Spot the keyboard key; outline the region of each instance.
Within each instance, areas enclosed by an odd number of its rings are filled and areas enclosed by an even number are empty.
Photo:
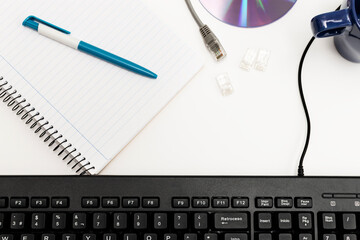
[[[12,213],[11,215],[10,224],[10,228],[14,230],[18,230],[23,229],[25,225],[24,220],[25,222],[25,214],[23,213]]]
[[[0,198],[0,208],[6,208],[7,206],[7,198]]]
[[[10,203],[10,207],[13,208],[27,208],[28,206],[28,199],[26,198],[11,198]]]
[[[154,216],[154,229],[158,229],[156,230],[162,229],[166,229],[167,227],[167,213],[155,213]]]
[[[10,234],[0,234],[0,240],[14,240],[14,235]]]
[[[237,198],[232,198],[232,207],[235,208],[248,208],[249,206],[249,199],[247,198],[241,198],[235,197]]]
[[[160,206],[159,202],[159,198],[143,198],[142,203],[143,208],[158,208]]]
[[[279,213],[278,216],[278,225],[279,229],[291,229],[292,227],[292,217],[290,213]]]
[[[323,236],[323,240],[336,240],[336,235],[334,234],[324,234]]]
[[[66,214],[64,213],[54,213],[52,216],[52,229],[58,230],[62,230],[65,229],[66,225]]]
[[[157,234],[144,234],[144,240],[157,240]]]
[[[218,240],[218,235],[214,233],[208,233],[204,234],[204,240]]]
[[[163,240],[177,240],[177,236],[178,235],[174,234],[166,233],[168,234],[164,234],[164,236]]]
[[[32,216],[31,228],[35,230],[38,230],[45,229],[45,213],[33,213]]]
[[[276,207],[279,208],[292,208],[293,206],[293,199],[291,198],[276,198]]]
[[[272,208],[273,206],[273,199],[271,198],[256,198],[256,207],[259,208]]]
[[[106,213],[94,213],[93,216],[93,228],[98,230],[101,229],[105,229],[107,226],[107,217]]]
[[[304,230],[312,229],[312,217],[311,213],[299,213],[298,217],[299,229]]]
[[[76,240],[76,235],[74,234],[62,234],[62,238],[60,239],[65,240]]]
[[[187,198],[173,198],[172,204],[173,208],[189,208],[189,199]]]
[[[208,208],[209,206],[209,199],[207,198],[193,198],[192,201],[192,207],[195,208]]]
[[[310,198],[296,198],[296,208],[311,208],[312,206],[312,199]]]
[[[229,206],[229,199],[227,198],[215,198],[212,200],[212,204],[213,208],[228,208]]]
[[[299,240],[312,240],[312,235],[310,234],[299,234]]]
[[[2,213],[0,213],[0,230],[4,228],[4,214]]]
[[[197,240],[197,234],[191,233],[187,233],[189,234],[184,234],[184,240]]]
[[[87,218],[85,213],[74,213],[73,216],[73,220],[72,225],[73,229],[79,230],[81,229],[85,229],[87,226]]]
[[[342,215],[343,223],[343,228],[346,230],[355,230],[356,228],[356,218],[355,214],[344,214]]]
[[[137,240],[137,235],[132,233],[130,234],[124,234],[123,239],[124,240]]]
[[[125,213],[114,213],[114,218],[113,216],[114,220],[114,229],[126,229],[127,227],[127,214]]]
[[[82,239],[83,240],[96,240],[96,234],[83,234]]]
[[[195,213],[194,216],[194,228],[197,230],[203,230],[208,228],[208,214],[206,213]]]
[[[226,233],[224,236],[224,240],[248,240],[248,235],[244,233]]]
[[[248,218],[246,213],[215,213],[214,216],[214,225],[216,229],[247,229],[248,227]]]
[[[281,233],[280,235],[279,233],[279,237],[278,240],[292,240],[292,235],[287,233]]]
[[[174,216],[174,228],[178,230],[185,229],[187,229],[187,220],[188,222],[187,214],[185,213],[175,213]]]
[[[52,206],[52,208],[68,208],[69,206],[69,202],[68,198],[64,198],[66,197],[62,198],[52,198],[51,204]]]
[[[31,201],[31,207],[34,208],[47,208],[49,206],[48,199],[46,198],[32,198]]]
[[[55,240],[55,235],[53,234],[42,234],[41,236],[41,240]]]
[[[357,236],[354,234],[344,234],[343,236],[343,240],[357,240]]]
[[[259,213],[258,216],[258,228],[261,229],[271,229],[272,227],[272,217],[271,213]]]
[[[145,213],[135,213],[134,216],[134,229],[138,230],[141,229],[146,229],[147,227],[147,214]]]
[[[324,229],[336,229],[336,223],[335,214],[333,213],[323,213],[322,216],[322,224]]]
[[[104,234],[103,236],[103,240],[117,240],[117,235],[115,234]]]
[[[262,233],[258,235],[258,240],[272,240],[272,235],[269,233]]]
[[[85,208],[98,208],[99,206],[99,199],[97,198],[91,198],[85,197],[87,198],[82,198],[82,207]]]
[[[105,208],[118,208],[120,205],[119,198],[103,198],[102,201],[102,207]]]
[[[135,198],[124,198],[122,199],[122,203],[124,208],[136,208],[140,207],[139,198],[133,197]]]
[[[35,238],[34,234],[23,234],[20,236],[20,240],[34,240]]]

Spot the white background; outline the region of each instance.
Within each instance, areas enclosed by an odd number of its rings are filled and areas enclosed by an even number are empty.
[[[288,14],[276,22],[267,26],[253,29],[238,28],[222,23],[211,16],[197,0],[193,0],[194,7],[202,18],[218,36],[228,53],[226,59],[220,63],[215,63],[204,46],[195,23],[191,17],[184,1],[146,0],[147,5],[162,19],[204,59],[204,67],[173,101],[105,168],[101,174],[127,175],[131,174],[162,175],[196,174],[207,175],[295,175],[306,132],[305,118],[300,101],[297,86],[297,68],[302,53],[311,36],[310,21],[313,16],[335,9],[341,2],[334,0],[299,0]],[[360,64],[351,63],[343,59],[334,48],[332,39],[320,39],[315,41],[305,61],[303,79],[304,89],[313,125],[313,129],[309,150],[305,160],[305,173],[309,175],[360,175]],[[58,157],[43,144],[14,113],[8,110],[4,103],[0,103],[0,175],[21,174],[73,174]],[[266,72],[245,72],[239,68],[239,64],[247,48],[268,48],[272,54]],[[233,95],[226,97],[221,96],[214,77],[223,72],[229,73],[235,89]]]

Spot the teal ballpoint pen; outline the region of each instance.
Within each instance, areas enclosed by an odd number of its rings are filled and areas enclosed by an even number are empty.
[[[23,25],[32,29],[36,31],[40,34],[75,49],[79,50],[88,54],[96,57],[128,70],[141,75],[152,78],[156,79],[157,75],[151,71],[137,64],[106,51],[83,41],[77,39],[71,36],[69,31],[66,30],[38,18],[34,16],[29,16],[23,21]]]

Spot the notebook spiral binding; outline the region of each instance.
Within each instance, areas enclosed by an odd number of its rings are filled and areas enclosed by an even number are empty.
[[[10,85],[8,83],[1,75],[0,77],[0,100],[8,104],[6,105],[22,119],[25,123],[27,125],[31,124],[29,128],[34,130],[34,133],[39,134],[39,138],[43,139],[45,143],[49,142],[48,147],[52,148],[54,152],[59,151],[58,156],[62,157],[63,161],[68,160],[67,165],[70,165],[72,169],[81,175],[91,175],[90,171],[96,169],[91,164],[85,157],[82,157],[80,152],[69,143],[66,138],[65,138],[42,116],[36,110],[29,102]]]

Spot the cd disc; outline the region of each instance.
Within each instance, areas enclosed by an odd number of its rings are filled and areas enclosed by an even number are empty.
[[[203,6],[215,17],[224,22],[235,26],[244,27],[257,27],[266,25],[271,23],[277,20],[286,14],[292,7],[295,4],[296,0],[200,0]]]

